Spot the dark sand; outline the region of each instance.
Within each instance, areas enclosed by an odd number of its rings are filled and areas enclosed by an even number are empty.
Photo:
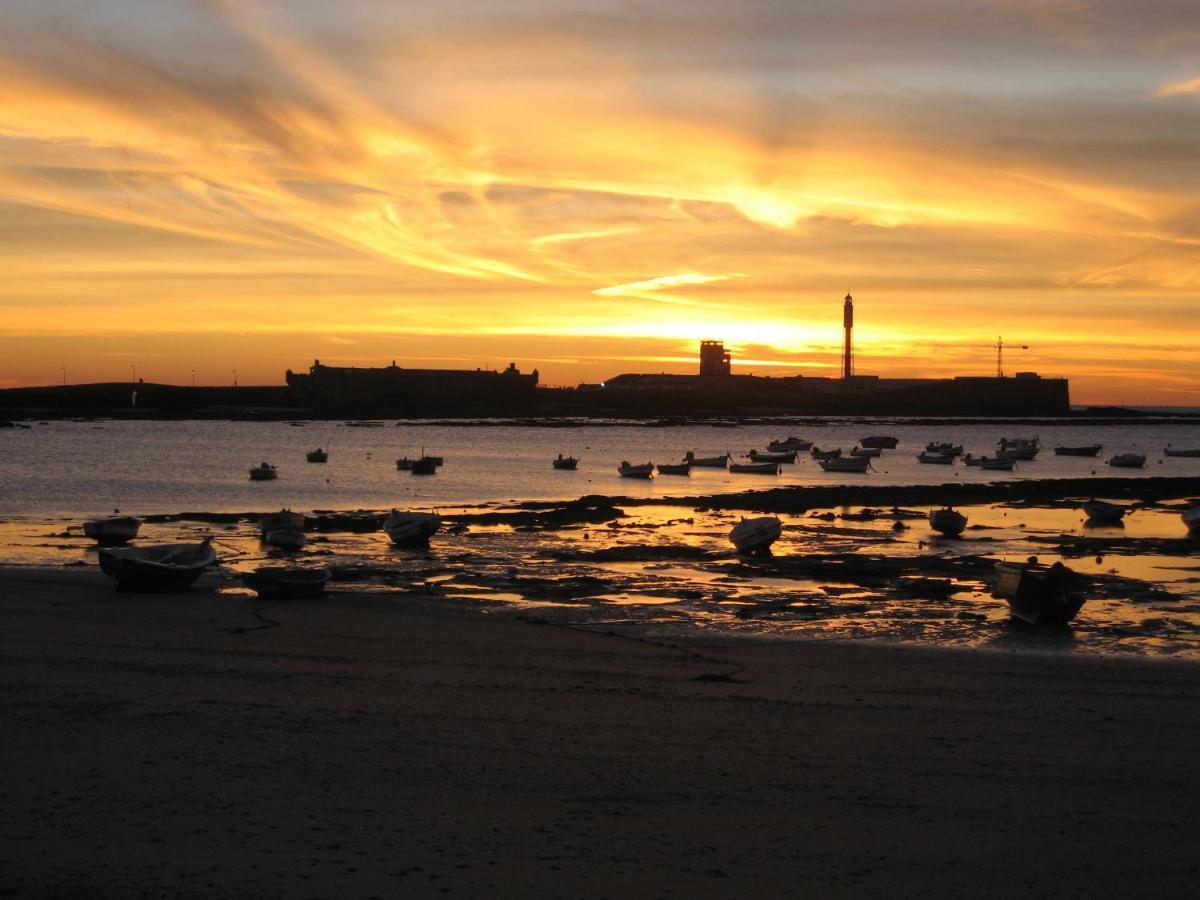
[[[489,615],[405,598],[353,595],[279,605],[261,612],[280,626],[255,631],[258,600],[202,592],[170,597],[117,595],[96,571],[29,571],[0,571],[0,896],[408,897],[419,896],[705,897],[872,895],[1180,896],[1197,894],[1200,779],[1200,667],[1195,664],[806,642],[749,645],[696,641],[679,648],[516,621],[510,609]]]

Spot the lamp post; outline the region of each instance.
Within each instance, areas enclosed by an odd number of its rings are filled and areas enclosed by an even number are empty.
[[[60,370],[62,378],[62,383],[65,387],[67,383],[66,372],[65,367],[60,367]]]
[[[131,382],[136,384],[137,380],[136,373],[136,365],[131,363]]]
[[[237,371],[238,370],[234,369],[232,370],[233,374],[233,386],[236,387],[237,385]]]
[[[191,380],[192,388],[194,389],[196,385],[196,374],[194,366],[191,370]]]

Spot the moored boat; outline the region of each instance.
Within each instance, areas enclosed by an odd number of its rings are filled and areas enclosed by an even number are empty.
[[[442,523],[440,517],[434,514],[418,512],[404,512],[393,510],[382,522],[382,528],[394,545],[401,546],[426,546],[431,538],[439,529]]]
[[[306,542],[306,535],[302,529],[284,526],[265,530],[262,535],[262,541],[267,544],[283,550],[297,551],[303,548]]]
[[[1092,499],[1084,502],[1081,506],[1089,521],[1102,524],[1120,524],[1125,516],[1133,510],[1129,507],[1097,499]]]
[[[1065,446],[1059,445],[1054,448],[1055,455],[1063,456],[1096,457],[1103,448],[1099,443],[1095,445],[1073,446]]]
[[[1007,459],[1017,461],[1033,461],[1040,451],[1039,447],[1032,445],[1022,445],[1018,446],[1009,444],[1011,445],[998,447],[996,458],[1001,459]]]
[[[576,470],[579,460],[571,456],[564,456],[560,452],[558,457],[552,461],[552,468],[559,470]]]
[[[1166,457],[1187,458],[1200,458],[1200,449],[1173,449],[1169,446],[1164,448],[1163,452]]]
[[[409,471],[414,475],[431,475],[436,474],[439,465],[434,457],[423,457],[412,462]]]
[[[995,567],[996,579],[994,594],[1007,600],[1012,616],[1033,624],[1048,622],[1065,623],[1071,621],[1082,607],[1085,597],[1076,574],[1059,561],[1050,566],[1040,565],[1032,557],[1029,563],[998,562]]]
[[[251,572],[242,574],[242,580],[247,586],[256,591],[260,598],[283,600],[315,598],[322,595],[331,576],[331,570],[324,568],[274,567],[261,567]]]
[[[898,446],[899,440],[897,437],[882,435],[870,435],[862,438],[859,443],[863,448],[888,449],[894,449]]]
[[[840,458],[842,454],[841,449],[837,448],[832,450],[821,450],[818,446],[813,446],[810,450],[811,457],[818,460]]]
[[[768,552],[771,545],[778,539],[782,532],[783,524],[777,517],[768,516],[743,520],[731,530],[729,537],[738,552],[747,554]]]
[[[101,546],[112,546],[126,543],[135,538],[140,528],[141,521],[133,517],[116,515],[83,522],[83,534],[94,540]]]
[[[882,448],[873,448],[861,447],[856,445],[850,450],[850,455],[855,457],[880,458],[882,455]]]
[[[737,463],[731,463],[728,470],[732,473],[739,474],[778,475],[782,472],[782,466],[777,463],[752,463],[743,464]]]
[[[622,461],[618,468],[618,472],[621,477],[648,479],[654,477],[655,467],[652,462],[637,465],[632,464],[627,461]]]
[[[950,454],[933,452],[926,450],[918,454],[916,458],[920,463],[929,464],[953,465],[955,460],[955,456]]]
[[[314,450],[308,451],[306,454],[306,460],[310,463],[325,463],[328,459],[328,452],[319,447]]]
[[[925,453],[956,457],[962,455],[964,449],[962,445],[958,445],[948,442],[931,442],[926,444]]]
[[[966,516],[951,507],[931,510],[929,517],[930,527],[948,537],[959,537],[965,529],[968,521]]]
[[[1146,464],[1146,455],[1130,452],[1113,455],[1108,461],[1109,467],[1135,468],[1144,468]]]
[[[690,475],[691,464],[685,460],[682,464],[660,464],[656,467],[659,475],[680,475],[685,476]]]
[[[790,436],[783,440],[772,440],[768,442],[767,448],[769,452],[806,451],[812,447],[813,442],[793,436]]]
[[[251,480],[272,480],[277,478],[278,472],[277,467],[264,461],[258,466],[249,468],[249,476]]]
[[[289,528],[303,531],[305,527],[305,515],[285,508],[278,512],[267,514],[259,519],[260,533],[265,535],[270,530]]]
[[[217,557],[210,544],[210,539],[206,538],[201,543],[172,543],[139,547],[107,548],[99,550],[100,570],[116,581],[117,590],[182,590],[192,585],[209,565],[217,563]]]
[[[795,463],[797,454],[795,450],[788,451],[766,452],[759,451],[755,449],[751,449],[747,455],[752,461],[757,462]]]
[[[696,457],[692,451],[688,451],[685,455],[685,461],[696,467],[712,467],[727,468],[730,458],[729,454],[713,457]]]
[[[849,456],[842,458],[817,459],[818,464],[824,471],[839,472],[866,473],[871,463],[871,458],[866,456]]]

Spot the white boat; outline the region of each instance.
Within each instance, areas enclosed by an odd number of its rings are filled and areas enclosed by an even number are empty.
[[[269,464],[263,461],[260,465],[249,469],[249,476],[251,480],[271,480],[277,478],[277,467]]]
[[[1142,454],[1128,452],[1115,455],[1108,460],[1109,467],[1137,468],[1144,468],[1146,464],[1146,457]]]
[[[262,536],[263,543],[285,550],[297,551],[303,548],[306,542],[305,532],[301,529],[286,527],[265,530]]]
[[[291,529],[303,531],[305,527],[305,517],[303,513],[295,512],[285,508],[278,512],[265,515],[260,519],[260,534],[265,535],[268,531],[282,529]]]
[[[696,457],[692,451],[688,451],[685,455],[685,461],[696,467],[712,467],[727,468],[730,459],[729,454],[713,457]]]
[[[126,543],[135,538],[139,530],[141,522],[137,518],[126,516],[111,516],[83,522],[83,533],[97,542],[100,546],[112,546]]]
[[[381,525],[383,529],[393,543],[398,546],[423,546],[428,544],[430,539],[440,529],[441,519],[437,515],[418,512],[401,512],[394,509]]]
[[[1192,502],[1181,514],[1182,520],[1190,532],[1200,531],[1200,502]]]
[[[648,479],[654,476],[655,467],[652,462],[636,465],[632,464],[627,461],[622,461],[618,468],[619,475],[623,477]]]
[[[1096,499],[1092,499],[1082,504],[1082,508],[1090,522],[1100,523],[1119,524],[1132,509],[1128,507]]]
[[[781,535],[783,524],[778,518],[771,516],[743,520],[731,530],[729,537],[738,553],[760,553],[768,551],[770,547]]]
[[[968,521],[966,517],[951,507],[931,510],[929,517],[930,527],[948,537],[958,537],[965,529]]]
[[[871,457],[865,456],[850,456],[842,458],[818,459],[817,462],[824,471],[839,472],[866,473],[871,462]]]
[[[99,551],[100,570],[116,581],[118,590],[180,590],[188,587],[196,581],[207,567],[218,561],[207,537],[200,544],[176,543],[140,547],[106,548]]]

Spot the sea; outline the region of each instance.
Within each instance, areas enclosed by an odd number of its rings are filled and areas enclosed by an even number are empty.
[[[141,530],[140,543],[213,537],[223,562],[213,584],[236,605],[257,602],[238,575],[263,563],[326,566],[334,572],[333,595],[385,591],[402,603],[418,596],[496,614],[520,614],[576,626],[621,627],[658,640],[694,633],[727,640],[796,639],[876,640],[1032,652],[1123,654],[1200,659],[1200,543],[1188,538],[1178,515],[1185,501],[1139,505],[1121,528],[1089,528],[1075,503],[1031,506],[1021,503],[1021,480],[1079,478],[1082,500],[1093,477],[1200,476],[1200,459],[1164,457],[1163,447],[1200,448],[1200,424],[1129,422],[1090,425],[1053,419],[1019,426],[936,420],[827,419],[786,424],[748,420],[729,426],[598,421],[586,425],[428,422],[52,421],[0,431],[0,565],[94,567],[97,551],[79,530],[83,518],[114,513],[155,517]],[[848,504],[783,516],[785,531],[770,559],[748,560],[735,556],[726,536],[742,515],[687,499],[787,485],[924,485],[988,481],[1016,482],[1011,501],[962,508],[971,522],[962,540],[944,540],[928,529],[928,506],[881,512]],[[619,463],[678,462],[689,449],[698,456],[741,455],[792,435],[845,452],[869,434],[890,434],[901,440],[864,474],[825,473],[806,453],[776,476],[736,475],[720,469],[694,468],[690,477],[620,478]],[[381,532],[312,534],[304,550],[289,555],[260,544],[252,514],[284,509],[315,512],[402,509],[440,512],[451,522],[422,552],[393,548]],[[990,569],[996,559],[1062,560],[1095,580],[1090,599],[1069,630],[1029,629],[1009,619],[1004,602],[991,596]],[[657,505],[628,504],[614,521],[554,527],[478,519],[479,514],[512,510],[525,501],[570,501],[587,495],[679,501]],[[977,455],[993,454],[1000,438],[1039,438],[1044,452],[1012,473],[920,464],[915,457],[928,441],[950,441]],[[395,461],[425,454],[444,457],[436,476],[399,471]],[[1122,451],[1147,454],[1147,469],[1111,469],[1104,461]],[[1104,445],[1097,458],[1054,456],[1054,445]],[[276,481],[251,481],[247,470],[263,461],[279,467]],[[550,461],[560,453],[580,458],[577,471],[554,470]],[[319,447],[330,453],[327,464],[306,463],[305,452]]]

